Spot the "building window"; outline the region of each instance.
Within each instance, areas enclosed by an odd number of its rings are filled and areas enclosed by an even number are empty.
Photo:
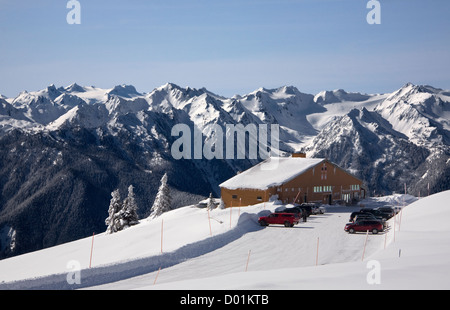
[[[359,190],[360,190],[360,185],[358,184],[356,185],[351,185],[351,190],[356,190],[354,191]]]
[[[239,197],[236,195],[232,195],[232,199],[237,199]]]
[[[316,194],[317,193],[323,192],[323,190],[322,186],[314,186],[313,190]]]
[[[326,180],[327,178],[327,168],[326,164],[323,164],[322,168],[321,169],[321,180]]]
[[[332,192],[332,186],[324,186],[324,192]]]
[[[260,201],[262,201],[262,197],[261,196],[257,196],[257,200]]]
[[[315,193],[328,192],[332,192],[332,186],[315,186],[314,185],[313,190]]]

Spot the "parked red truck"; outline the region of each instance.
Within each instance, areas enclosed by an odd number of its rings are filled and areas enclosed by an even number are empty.
[[[291,213],[280,213],[276,212],[278,213],[273,213],[268,216],[259,217],[258,222],[261,226],[267,226],[271,224],[278,224],[283,225],[286,227],[292,227],[297,224],[299,223],[300,219],[298,215],[299,214]]]
[[[371,231],[373,234],[377,234],[379,232],[383,231],[383,224],[381,221],[375,220],[364,219],[357,221],[354,223],[347,223],[344,229],[345,231],[350,233],[361,232]]]

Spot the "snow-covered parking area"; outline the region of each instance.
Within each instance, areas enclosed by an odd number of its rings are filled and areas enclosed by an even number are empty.
[[[445,207],[450,195],[449,191],[415,201],[388,222],[390,227],[386,232],[375,235],[362,233],[348,234],[343,230],[351,212],[360,209],[356,207],[329,206],[325,214],[310,216],[307,221],[290,228],[279,226],[260,227],[257,222],[258,216],[267,214],[279,206],[268,203],[248,207],[209,211],[193,207],[186,207],[165,213],[159,218],[148,221],[145,219],[138,225],[116,234],[95,236],[91,262],[90,257],[92,237],[83,239],[56,247],[0,261],[0,288],[39,288],[62,289],[90,288],[99,289],[184,289],[188,290],[233,289],[415,289],[450,289],[450,282],[447,278],[450,249],[450,211]],[[80,262],[79,284],[68,283],[75,271],[67,268],[69,261]],[[365,201],[366,205],[375,204],[392,204],[392,196]],[[418,199],[406,200],[393,203],[408,203]]]
[[[303,267],[341,263],[352,261],[361,261],[367,234],[348,235],[343,229],[349,218],[350,212],[361,209],[358,207],[328,207],[327,213],[319,215],[311,215],[306,222],[301,222],[290,229],[280,225],[273,225],[263,228],[256,223],[257,216],[251,216],[247,222],[242,224],[247,232],[237,239],[213,251],[163,270],[115,283],[108,284],[97,288],[112,289],[139,289],[143,288],[182,289],[190,288],[194,285],[196,289],[209,289],[213,288],[240,289],[278,288],[279,284],[275,284],[273,280],[279,281],[284,277],[289,278],[293,269]],[[369,236],[366,246],[365,255],[369,255],[384,247],[385,237],[383,233],[378,235]],[[259,284],[244,285],[240,280],[241,276],[250,276],[256,272],[266,273],[273,272],[273,279],[271,275]],[[255,214],[266,214],[261,205],[250,207]],[[224,281],[216,281],[212,279],[220,275],[230,280]],[[184,280],[201,279],[195,284],[188,283],[184,285]],[[213,277],[209,280],[215,283],[211,286],[207,280],[203,279]],[[265,206],[272,210],[279,206]],[[157,275],[157,285],[153,285]],[[251,211],[243,208],[241,212]],[[287,287],[293,289],[297,287]]]

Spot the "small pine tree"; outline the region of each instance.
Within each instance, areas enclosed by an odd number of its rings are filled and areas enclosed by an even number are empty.
[[[168,178],[167,173],[165,173],[161,180],[161,184],[152,207],[151,210],[150,218],[155,218],[159,216],[163,213],[168,211],[172,209],[171,206],[171,200],[170,189],[168,186],[167,182]]]
[[[114,233],[121,230],[122,229],[121,224],[119,213],[121,211],[122,207],[122,203],[118,189],[117,189],[111,193],[112,198],[111,198],[108,212],[109,216],[105,219],[105,223],[107,227],[106,233],[109,234]]]
[[[137,213],[137,209],[138,207],[135,199],[134,188],[131,184],[128,188],[128,195],[126,199],[124,200],[122,208],[119,213],[121,219],[122,229],[126,228],[130,226],[138,224],[138,220],[139,220]]]
[[[216,208],[212,194],[211,192],[207,202],[207,209],[212,210]]]

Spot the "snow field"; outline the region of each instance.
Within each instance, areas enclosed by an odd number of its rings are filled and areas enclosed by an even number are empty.
[[[448,206],[450,191],[446,191],[419,200],[407,207],[394,219],[390,220],[391,229],[385,234],[380,234],[375,236],[369,235],[365,257],[363,262],[361,254],[357,249],[366,234],[350,235],[345,234],[340,236],[355,237],[353,247],[348,251],[343,248],[338,252],[328,249],[329,258],[324,260],[319,247],[319,266],[279,266],[268,265],[266,270],[258,270],[246,272],[238,272],[215,277],[177,281],[151,286],[140,286],[141,289],[205,289],[212,287],[219,289],[267,289],[271,290],[280,289],[346,289],[371,290],[375,289],[404,290],[430,289],[434,290],[450,289],[449,273],[450,237],[450,210]],[[371,282],[375,273],[378,280],[376,283]],[[345,262],[339,262],[344,257],[349,259]],[[373,267],[372,262],[378,263],[378,267]],[[332,255],[336,260],[328,260]],[[121,287],[119,282],[115,287]],[[326,260],[330,263],[323,264]]]
[[[46,288],[59,288],[48,283],[43,277],[59,274],[58,285],[65,287],[65,277],[71,270],[66,268],[68,263],[74,261],[79,262],[82,273],[96,275],[97,279],[93,281],[102,283],[103,279],[109,279],[111,275],[105,275],[120,271],[123,277],[131,276],[135,272],[142,272],[142,268],[152,271],[184,260],[199,255],[246,233],[248,217],[237,208],[230,210],[218,210],[210,211],[210,221],[206,209],[200,209],[193,206],[188,206],[165,213],[156,219],[144,219],[137,225],[113,234],[99,234],[94,236],[91,270],[89,269],[92,237],[87,238],[0,261],[0,289],[1,283],[36,278],[40,279],[25,281],[15,286],[19,288],[24,287],[40,288],[39,282],[46,283]],[[253,218],[251,229],[259,228]],[[238,221],[243,222],[242,227],[238,227]],[[137,269],[141,271],[130,271]]]
[[[240,277],[251,272],[260,272],[264,274],[279,271],[279,275],[274,275],[274,279],[280,279],[280,274],[290,274],[293,268],[315,266],[317,261],[319,266],[361,260],[366,238],[365,234],[349,235],[342,230],[348,221],[349,213],[360,207],[328,207],[329,213],[321,215],[311,215],[306,223],[301,223],[292,228],[274,225],[264,228],[258,228],[253,216],[250,224],[257,230],[250,231],[239,238],[215,250],[160,271],[125,280],[96,287],[96,289],[172,289],[184,289],[193,287],[197,289],[257,289],[264,288],[269,284],[254,283],[248,287],[241,286]],[[384,246],[385,236],[381,235],[370,235],[367,243],[366,254],[368,255],[377,251]],[[222,277],[228,278],[232,275],[237,277],[235,281],[222,281]],[[275,210],[279,205],[267,204],[268,209]],[[261,204],[249,208],[257,209],[261,208]],[[319,251],[317,251],[317,241],[319,237]],[[157,277],[157,285],[152,285]],[[296,275],[302,275],[301,270]],[[215,278],[220,275],[220,279]]]
[[[390,230],[376,235],[369,234],[363,260],[363,255],[366,233],[350,235],[342,231],[351,212],[360,208],[329,206],[324,215],[311,215],[306,223],[302,222],[292,228],[273,225],[263,228],[258,225],[257,218],[276,209],[279,205],[268,203],[247,207],[210,211],[210,222],[207,210],[189,206],[168,212],[153,220],[142,219],[140,224],[113,235],[101,234],[94,236],[92,268],[88,268],[92,237],[87,238],[55,247],[0,261],[0,289],[27,289],[32,288],[65,289],[87,288],[100,289],[190,289],[206,290],[217,289],[433,289],[450,289],[448,259],[450,252],[450,211],[447,206],[450,190],[417,201],[408,206],[394,219],[389,220]],[[81,266],[81,285],[71,285],[67,283],[67,262],[77,259]],[[416,198],[395,196],[365,200],[366,206],[404,202],[408,204]],[[367,263],[374,260],[380,264],[381,284],[369,284],[367,278],[370,270]],[[161,253],[161,226],[163,230],[163,253]],[[320,245],[317,252],[317,238]]]

